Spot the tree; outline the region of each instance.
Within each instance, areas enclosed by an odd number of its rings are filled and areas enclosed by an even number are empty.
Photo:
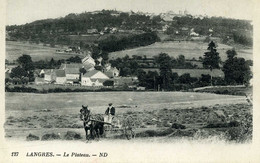
[[[83,75],[87,72],[85,68],[81,68],[79,69],[80,75],[80,79],[79,79],[81,82],[82,75]]]
[[[171,77],[172,81],[176,83],[178,81],[179,77],[178,73],[174,72],[175,73],[172,73]]]
[[[31,56],[24,54],[22,56],[17,59],[17,61],[20,65],[22,69],[17,68],[19,69],[16,70],[21,72],[19,73],[23,73],[23,76],[21,76],[18,78],[25,77],[29,77],[29,81],[31,82],[34,81],[34,70],[35,68],[31,58]],[[26,74],[25,76],[24,72],[25,70]]]
[[[55,62],[53,58],[52,57],[49,63],[49,68],[53,69],[55,66]]]
[[[206,49],[209,51],[204,53],[203,63],[203,67],[209,69],[210,69],[211,73],[211,86],[212,84],[212,70],[214,69],[218,69],[220,68],[219,65],[221,61],[220,56],[219,58],[219,53],[217,51],[215,43],[212,41],[208,44],[208,48]]]
[[[78,56],[74,56],[76,57],[71,57],[68,59],[66,60],[73,63],[82,63],[81,58]]]
[[[23,77],[21,80],[22,84],[28,84],[29,80],[29,78],[27,77]]]
[[[16,77],[14,77],[13,80],[13,84],[16,84],[14,85],[19,84],[21,83],[21,79]]]
[[[192,78],[189,73],[186,73],[182,75],[179,77],[179,82],[182,84],[187,84],[191,85],[193,83],[197,80],[196,78]]]
[[[131,75],[131,69],[129,67],[125,67],[121,69],[120,72],[120,76],[127,76]]]
[[[107,81],[104,81],[103,85],[106,86],[113,86],[114,85],[114,81],[110,80],[105,80]]]
[[[157,72],[158,71],[148,71],[147,75],[145,76],[145,80],[146,84],[145,87],[149,89],[153,89],[155,90],[157,89],[158,81],[159,83],[158,79],[159,75]]]
[[[171,82],[172,68],[172,63],[171,58],[168,54],[164,53],[160,53],[159,56],[155,57],[155,60],[157,64],[159,67],[160,72],[160,76],[161,76],[163,81],[163,85],[162,88],[168,90],[169,86]]]
[[[184,65],[185,63],[185,56],[183,55],[179,55],[177,59],[177,63],[180,65]]]
[[[145,86],[146,88],[146,83],[145,78],[146,80],[145,76],[146,78],[146,72],[142,69],[138,68],[140,69],[137,69],[137,76],[139,81],[139,85],[141,86]]]
[[[34,66],[30,55],[23,54],[22,56],[17,59],[18,64],[23,68],[24,68],[25,71],[32,71],[34,70]]]
[[[225,80],[227,83],[228,84],[248,84],[250,79],[252,78],[252,73],[250,69],[250,62],[245,61],[245,59],[236,57],[237,54],[235,50],[228,50],[226,53],[228,57],[228,58],[224,63],[223,67],[223,71],[225,75]]]
[[[28,74],[25,70],[25,69],[19,66],[16,67],[11,70],[10,77],[13,78],[20,78],[28,76]]]
[[[205,86],[209,84],[210,82],[211,84],[211,76],[207,74],[205,75],[206,74],[202,74],[200,80],[199,81],[202,86]]]

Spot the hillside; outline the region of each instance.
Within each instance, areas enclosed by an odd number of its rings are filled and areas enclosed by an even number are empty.
[[[56,53],[56,50],[60,49],[58,47],[54,48],[47,46],[32,44],[21,42],[10,41],[6,41],[6,52],[5,59],[11,62],[12,62],[18,59],[18,57],[22,56],[22,54],[26,54],[31,56],[33,61],[46,60],[51,60],[51,58],[55,59],[56,60],[62,59],[66,59],[79,54],[70,55],[72,54],[60,54]]]
[[[99,43],[98,37],[110,34],[115,36],[125,34],[137,34],[154,31],[160,33],[161,31],[172,38],[187,38],[195,33],[201,36],[207,36],[209,35],[221,38],[225,42],[235,41],[235,43],[251,46],[252,44],[252,31],[253,27],[250,21],[218,17],[210,17],[197,18],[196,16],[188,15],[183,15],[180,17],[175,17],[171,20],[164,20],[162,15],[154,15],[141,13],[127,12],[123,12],[112,10],[101,10],[103,11],[90,12],[86,12],[78,14],[71,13],[64,17],[55,19],[51,19],[39,20],[19,26],[13,25],[6,27],[7,35],[6,39],[16,41],[18,40],[23,41],[29,41],[39,43],[69,45],[82,45],[82,43],[88,44]]]
[[[206,53],[208,44],[206,43],[195,41],[170,41],[168,42],[157,42],[151,45],[145,47],[141,47],[137,48],[114,52],[110,53],[109,58],[114,59],[119,57],[121,58],[127,55],[131,57],[132,56],[134,55],[139,56],[145,56],[148,58],[154,57],[160,53],[165,53],[169,54],[169,56],[177,58],[180,55],[184,55],[186,59],[191,59],[196,58],[198,61],[199,57],[203,57],[205,51]],[[236,50],[238,54],[238,57],[242,57],[248,60],[253,58],[253,53],[251,48],[241,48]],[[221,56],[222,61],[226,60],[226,51],[232,49],[233,47],[224,44],[218,43],[217,51],[220,53],[220,58]]]

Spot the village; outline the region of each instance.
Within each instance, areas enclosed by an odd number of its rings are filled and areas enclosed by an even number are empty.
[[[40,1],[36,5],[28,4],[32,10],[42,14],[49,13],[58,14],[56,7],[63,11],[59,16],[47,16],[24,21],[20,24],[12,23],[6,25],[5,50],[5,100],[3,126],[6,142],[14,143],[16,148],[21,148],[15,142],[20,142],[32,147],[48,147],[50,152],[67,155],[71,152],[80,153],[90,153],[90,157],[97,158],[99,153],[107,153],[109,160],[113,155],[119,158],[129,156],[128,162],[132,162],[137,145],[144,146],[148,144],[154,147],[154,151],[159,151],[158,144],[166,145],[161,153],[156,153],[154,157],[168,151],[166,159],[177,156],[173,154],[183,149],[179,144],[196,150],[195,143],[206,149],[206,144],[241,145],[253,143],[253,85],[253,29],[253,24],[251,19],[224,16],[220,11],[215,15],[201,10],[223,9],[229,4],[231,9],[239,10],[228,2],[218,7],[217,2],[203,3],[190,1],[179,8],[177,1],[153,2],[132,1],[123,7],[132,6],[128,10],[120,8],[108,8],[108,4],[117,5],[125,2],[116,3],[106,2],[98,5],[98,0],[93,4],[89,1],[79,0],[79,2],[63,2],[68,8],[53,1],[48,5],[48,11],[41,7],[46,1]],[[19,6],[15,3],[9,5],[25,12],[26,5]],[[114,154],[110,147],[126,153],[118,157],[118,152]],[[58,149],[54,148],[59,142],[63,148]],[[75,148],[67,148],[63,145],[75,145]],[[14,9],[9,9],[8,14],[16,13]],[[229,156],[230,152],[223,151],[221,147],[221,152]],[[43,150],[27,150],[36,153]],[[119,143],[123,145],[122,150],[118,147]],[[77,9],[77,5],[82,7],[82,11]],[[65,11],[75,7],[75,11]],[[93,5],[99,7],[87,9]],[[144,7],[150,10],[143,10],[140,6]],[[192,3],[193,7],[185,8]],[[9,18],[17,19],[17,15]],[[215,154],[217,150],[209,150]],[[148,158],[151,153],[146,151]],[[94,154],[93,150],[100,150]],[[207,155],[209,152],[201,151]],[[134,3],[136,7],[132,9]],[[104,159],[100,161],[110,161]]]
[[[103,70],[96,70],[95,68],[96,64],[94,59],[88,54],[80,61],[83,63],[72,63],[68,62],[66,63],[62,63],[59,68],[47,69],[37,69],[33,70],[34,81],[28,82],[29,81],[24,82],[22,81],[15,82],[16,77],[13,80],[9,77],[14,67],[15,69],[14,65],[7,65],[5,71],[6,79],[10,79],[13,82],[8,82],[9,86],[15,84],[13,85],[18,85],[22,84],[23,85],[27,83],[29,84],[28,86],[36,85],[35,87],[43,85],[48,86],[69,86],[91,88],[110,88],[123,87],[132,88],[140,90],[145,90],[145,87],[137,87],[138,79],[136,76],[129,76],[125,77],[119,76],[120,71],[116,67],[112,67],[110,63],[108,63],[105,65]],[[26,76],[21,78],[26,79]]]
[[[94,59],[90,56],[89,55],[82,59],[82,63],[65,63],[61,65],[59,69],[42,69],[39,73],[40,77],[36,77],[35,80],[35,84],[39,85],[40,84],[59,84],[64,85],[66,84],[71,85],[92,86],[104,86],[103,83],[108,80],[119,76],[119,70],[110,66],[107,66],[106,70],[103,72],[96,70],[95,69],[95,63]]]

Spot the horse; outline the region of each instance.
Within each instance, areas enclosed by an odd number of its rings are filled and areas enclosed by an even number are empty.
[[[83,124],[86,134],[86,140],[89,140],[88,133],[89,130],[90,132],[90,138],[95,139],[95,137],[98,137],[103,136],[104,132],[104,118],[103,116],[99,114],[93,115],[88,108],[88,106],[83,106],[82,104],[82,109],[80,109],[80,118],[83,122]]]

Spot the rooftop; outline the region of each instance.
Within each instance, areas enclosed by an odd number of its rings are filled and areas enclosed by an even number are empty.
[[[66,75],[65,76],[65,71],[63,70],[56,70],[55,73],[57,77],[65,77]]]
[[[88,72],[83,75],[83,77],[91,77],[97,73],[101,71],[95,70],[91,70],[93,71]]]
[[[65,71],[66,74],[80,74],[79,68],[66,68]]]

